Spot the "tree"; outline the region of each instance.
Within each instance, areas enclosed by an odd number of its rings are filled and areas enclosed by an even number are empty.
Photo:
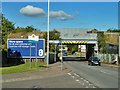
[[[49,39],[52,40],[61,40],[60,36],[60,32],[59,32],[54,29],[54,30],[49,32]],[[47,51],[47,32],[45,32],[43,36],[43,37],[45,40],[45,51]],[[55,44],[53,44],[49,46],[51,52],[54,52],[55,50]]]
[[[98,39],[98,51],[102,53],[107,53],[107,48],[105,42],[105,38],[106,38],[104,34],[102,33],[100,33],[101,37],[99,38]]]
[[[114,29],[115,30],[109,29],[108,28],[107,32],[119,32],[120,34],[120,30]]]
[[[67,44],[68,50],[70,53],[75,52],[79,51],[78,50],[78,45],[68,45]]]
[[[7,19],[2,15],[1,16],[1,20],[2,18],[1,23],[1,25],[2,29],[1,27],[2,33],[2,44],[6,50],[7,47],[7,36],[11,31],[15,30],[14,24],[15,26],[15,24]]]

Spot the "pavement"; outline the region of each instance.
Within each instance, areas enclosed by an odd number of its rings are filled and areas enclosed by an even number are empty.
[[[118,68],[120,68],[120,65],[114,64],[108,64],[102,63],[103,66],[113,67]]]
[[[11,74],[3,74],[2,77],[2,83],[9,82],[18,81],[27,80],[41,78],[52,77],[65,74],[66,73],[71,72],[71,69],[67,68],[63,63],[63,69],[61,72],[61,63],[59,62],[53,64],[49,64],[49,67],[39,71],[32,71],[19,73]]]

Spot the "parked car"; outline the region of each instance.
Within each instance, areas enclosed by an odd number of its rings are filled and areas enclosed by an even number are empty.
[[[99,58],[97,57],[90,57],[88,60],[88,65],[92,65],[93,67],[93,65],[97,65],[101,66],[101,63]]]
[[[67,56],[67,52],[65,52],[64,51],[63,56]]]

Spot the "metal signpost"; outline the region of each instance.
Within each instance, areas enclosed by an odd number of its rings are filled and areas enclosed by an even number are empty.
[[[60,43],[61,45],[61,59],[60,57],[61,61],[61,70],[62,72],[63,64],[62,66],[63,61],[62,56],[62,41],[56,40],[50,40],[49,43],[53,43],[56,44]],[[56,55],[56,45],[55,47],[55,53]],[[55,56],[55,57],[56,57],[57,56]]]
[[[119,57],[118,61],[120,65],[120,35],[119,37]]]
[[[35,65],[37,69],[37,44],[39,41],[39,36],[37,36],[33,34],[29,36],[28,35],[28,39],[30,43],[30,69],[31,67],[31,43],[36,43],[36,65]]]
[[[61,45],[61,72],[62,70],[62,65],[63,61],[62,56],[62,42]]]
[[[37,42],[36,44],[36,69],[37,67]]]
[[[58,45],[55,45],[55,55],[54,60],[56,63],[56,46]]]
[[[30,44],[30,69],[31,67],[31,42]]]

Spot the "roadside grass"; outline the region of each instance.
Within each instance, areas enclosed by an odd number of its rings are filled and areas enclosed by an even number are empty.
[[[37,68],[35,68],[35,63],[31,63],[31,67],[33,68],[30,68],[30,63],[27,63],[15,66],[8,67],[4,67],[0,68],[1,71],[2,69],[2,73],[0,71],[0,74],[6,74],[18,73],[22,72],[35,71],[43,69],[46,67],[46,63],[40,62],[38,63],[37,64]]]

